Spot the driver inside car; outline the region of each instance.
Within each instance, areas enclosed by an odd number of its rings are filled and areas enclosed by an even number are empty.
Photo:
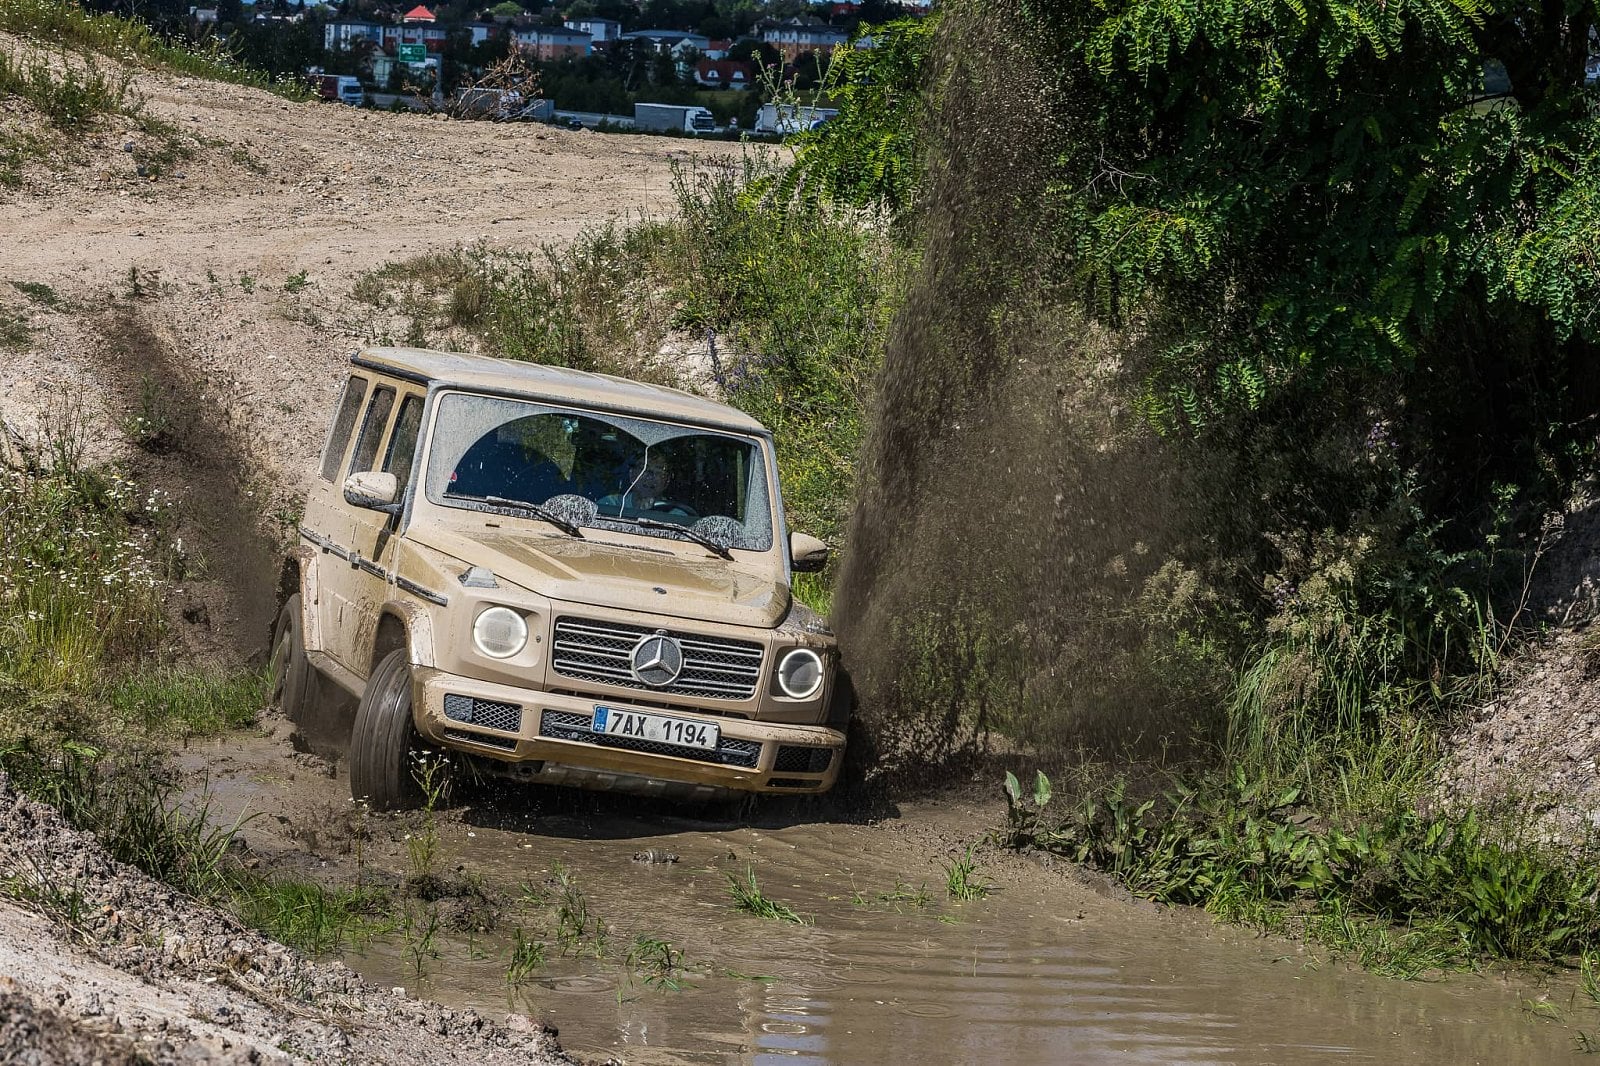
[[[660,457],[651,458],[647,453],[637,457],[628,464],[625,483],[628,487],[623,492],[606,495],[597,502],[601,510],[620,515],[626,512],[636,513],[653,509],[670,509],[664,494],[670,483],[670,477]]]

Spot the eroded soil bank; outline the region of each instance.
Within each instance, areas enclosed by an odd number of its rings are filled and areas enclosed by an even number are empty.
[[[0,876],[41,914],[0,902],[0,1047],[6,1062],[287,1062],[303,1060],[410,1063],[555,1063],[568,1061],[542,1027],[518,1015],[501,1026],[476,1013],[426,1004],[364,981],[338,962],[314,963],[244,927],[236,920],[110,858],[92,836],[68,828],[54,810],[19,795],[0,774]]]
[[[905,802],[867,823],[780,810],[741,827],[698,820],[693,812],[535,789],[470,790],[438,819],[437,876],[455,886],[434,902],[439,928],[419,966],[416,925],[345,943],[338,956],[363,976],[460,1008],[525,1014],[557,1027],[568,1051],[636,1063],[857,1062],[1553,1062],[1575,1057],[1576,1031],[1594,1024],[1567,979],[1485,973],[1410,983],[1380,978],[1301,946],[1214,924],[1205,914],[1136,903],[1073,867],[986,848],[980,839],[1002,810],[983,798]],[[289,750],[284,725],[196,745],[180,755],[184,767],[206,774],[218,819],[260,812],[241,833],[261,869],[336,885],[386,884],[403,900],[417,871],[406,846],[425,831],[421,815],[365,816],[351,805],[343,771]],[[763,894],[798,911],[803,925],[758,918],[733,908],[728,883],[753,869]],[[577,885],[579,904],[606,932],[562,940],[558,910],[562,883]],[[945,870],[972,842],[983,899],[949,900]],[[639,939],[669,941],[684,963],[667,983],[636,957]],[[519,939],[543,944],[543,961],[514,983],[507,976]],[[1561,1009],[1560,1021],[1539,1016],[1547,1002]]]

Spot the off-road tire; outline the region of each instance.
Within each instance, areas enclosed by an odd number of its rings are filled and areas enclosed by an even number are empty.
[[[405,648],[390,651],[380,662],[369,679],[357,709],[350,740],[349,763],[352,798],[367,802],[374,810],[401,810],[421,808],[426,798],[414,775],[414,755],[426,750],[414,726],[412,710],[412,678]]]
[[[281,713],[293,724],[303,726],[324,696],[321,676],[310,663],[305,651],[302,628],[301,597],[297,592],[286,601],[275,624],[271,649],[271,668],[273,684],[273,698]]]

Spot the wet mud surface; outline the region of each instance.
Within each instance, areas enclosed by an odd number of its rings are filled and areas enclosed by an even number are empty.
[[[957,903],[946,898],[944,864],[980,838],[999,808],[961,800],[903,805],[895,816],[869,824],[809,820],[802,814],[759,817],[750,827],[699,821],[687,810],[526,789],[468,792],[438,819],[440,880],[477,888],[438,900],[437,956],[415,966],[415,939],[398,932],[344,945],[339,958],[374,983],[489,1015],[518,1012],[556,1027],[569,1054],[635,1063],[1085,1062],[1196,1063],[1403,1062],[1578,1062],[1577,1032],[1600,1028],[1600,1012],[1579,1005],[1569,977],[1475,974],[1410,984],[1372,976],[1296,944],[1214,924],[1203,914],[1119,899],[1071,867],[978,847],[978,876],[993,886],[987,898]],[[256,734],[190,747],[180,761],[207,774],[219,818],[259,811],[242,833],[264,871],[337,883],[403,884],[410,872],[406,835],[421,832],[420,818],[354,814],[345,779],[311,756],[286,757],[285,741]],[[608,933],[603,951],[589,937],[562,948],[552,929],[550,896],[562,870]],[[795,908],[805,924],[769,921],[739,912],[729,903],[728,876],[753,867],[764,895]],[[625,958],[639,935],[670,941],[686,964],[668,988]],[[517,931],[546,943],[546,961],[517,986],[506,979]],[[1538,1018],[1527,1006],[1544,999],[1560,1007],[1561,1019]]]

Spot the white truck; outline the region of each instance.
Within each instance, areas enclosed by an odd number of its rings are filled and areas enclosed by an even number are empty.
[[[715,118],[710,110],[701,106],[636,103],[634,107],[634,124],[637,131],[680,132],[695,134],[716,132]]]
[[[804,105],[781,105],[768,103],[759,109],[754,132],[765,134],[787,134],[813,130],[839,113],[838,109]]]

